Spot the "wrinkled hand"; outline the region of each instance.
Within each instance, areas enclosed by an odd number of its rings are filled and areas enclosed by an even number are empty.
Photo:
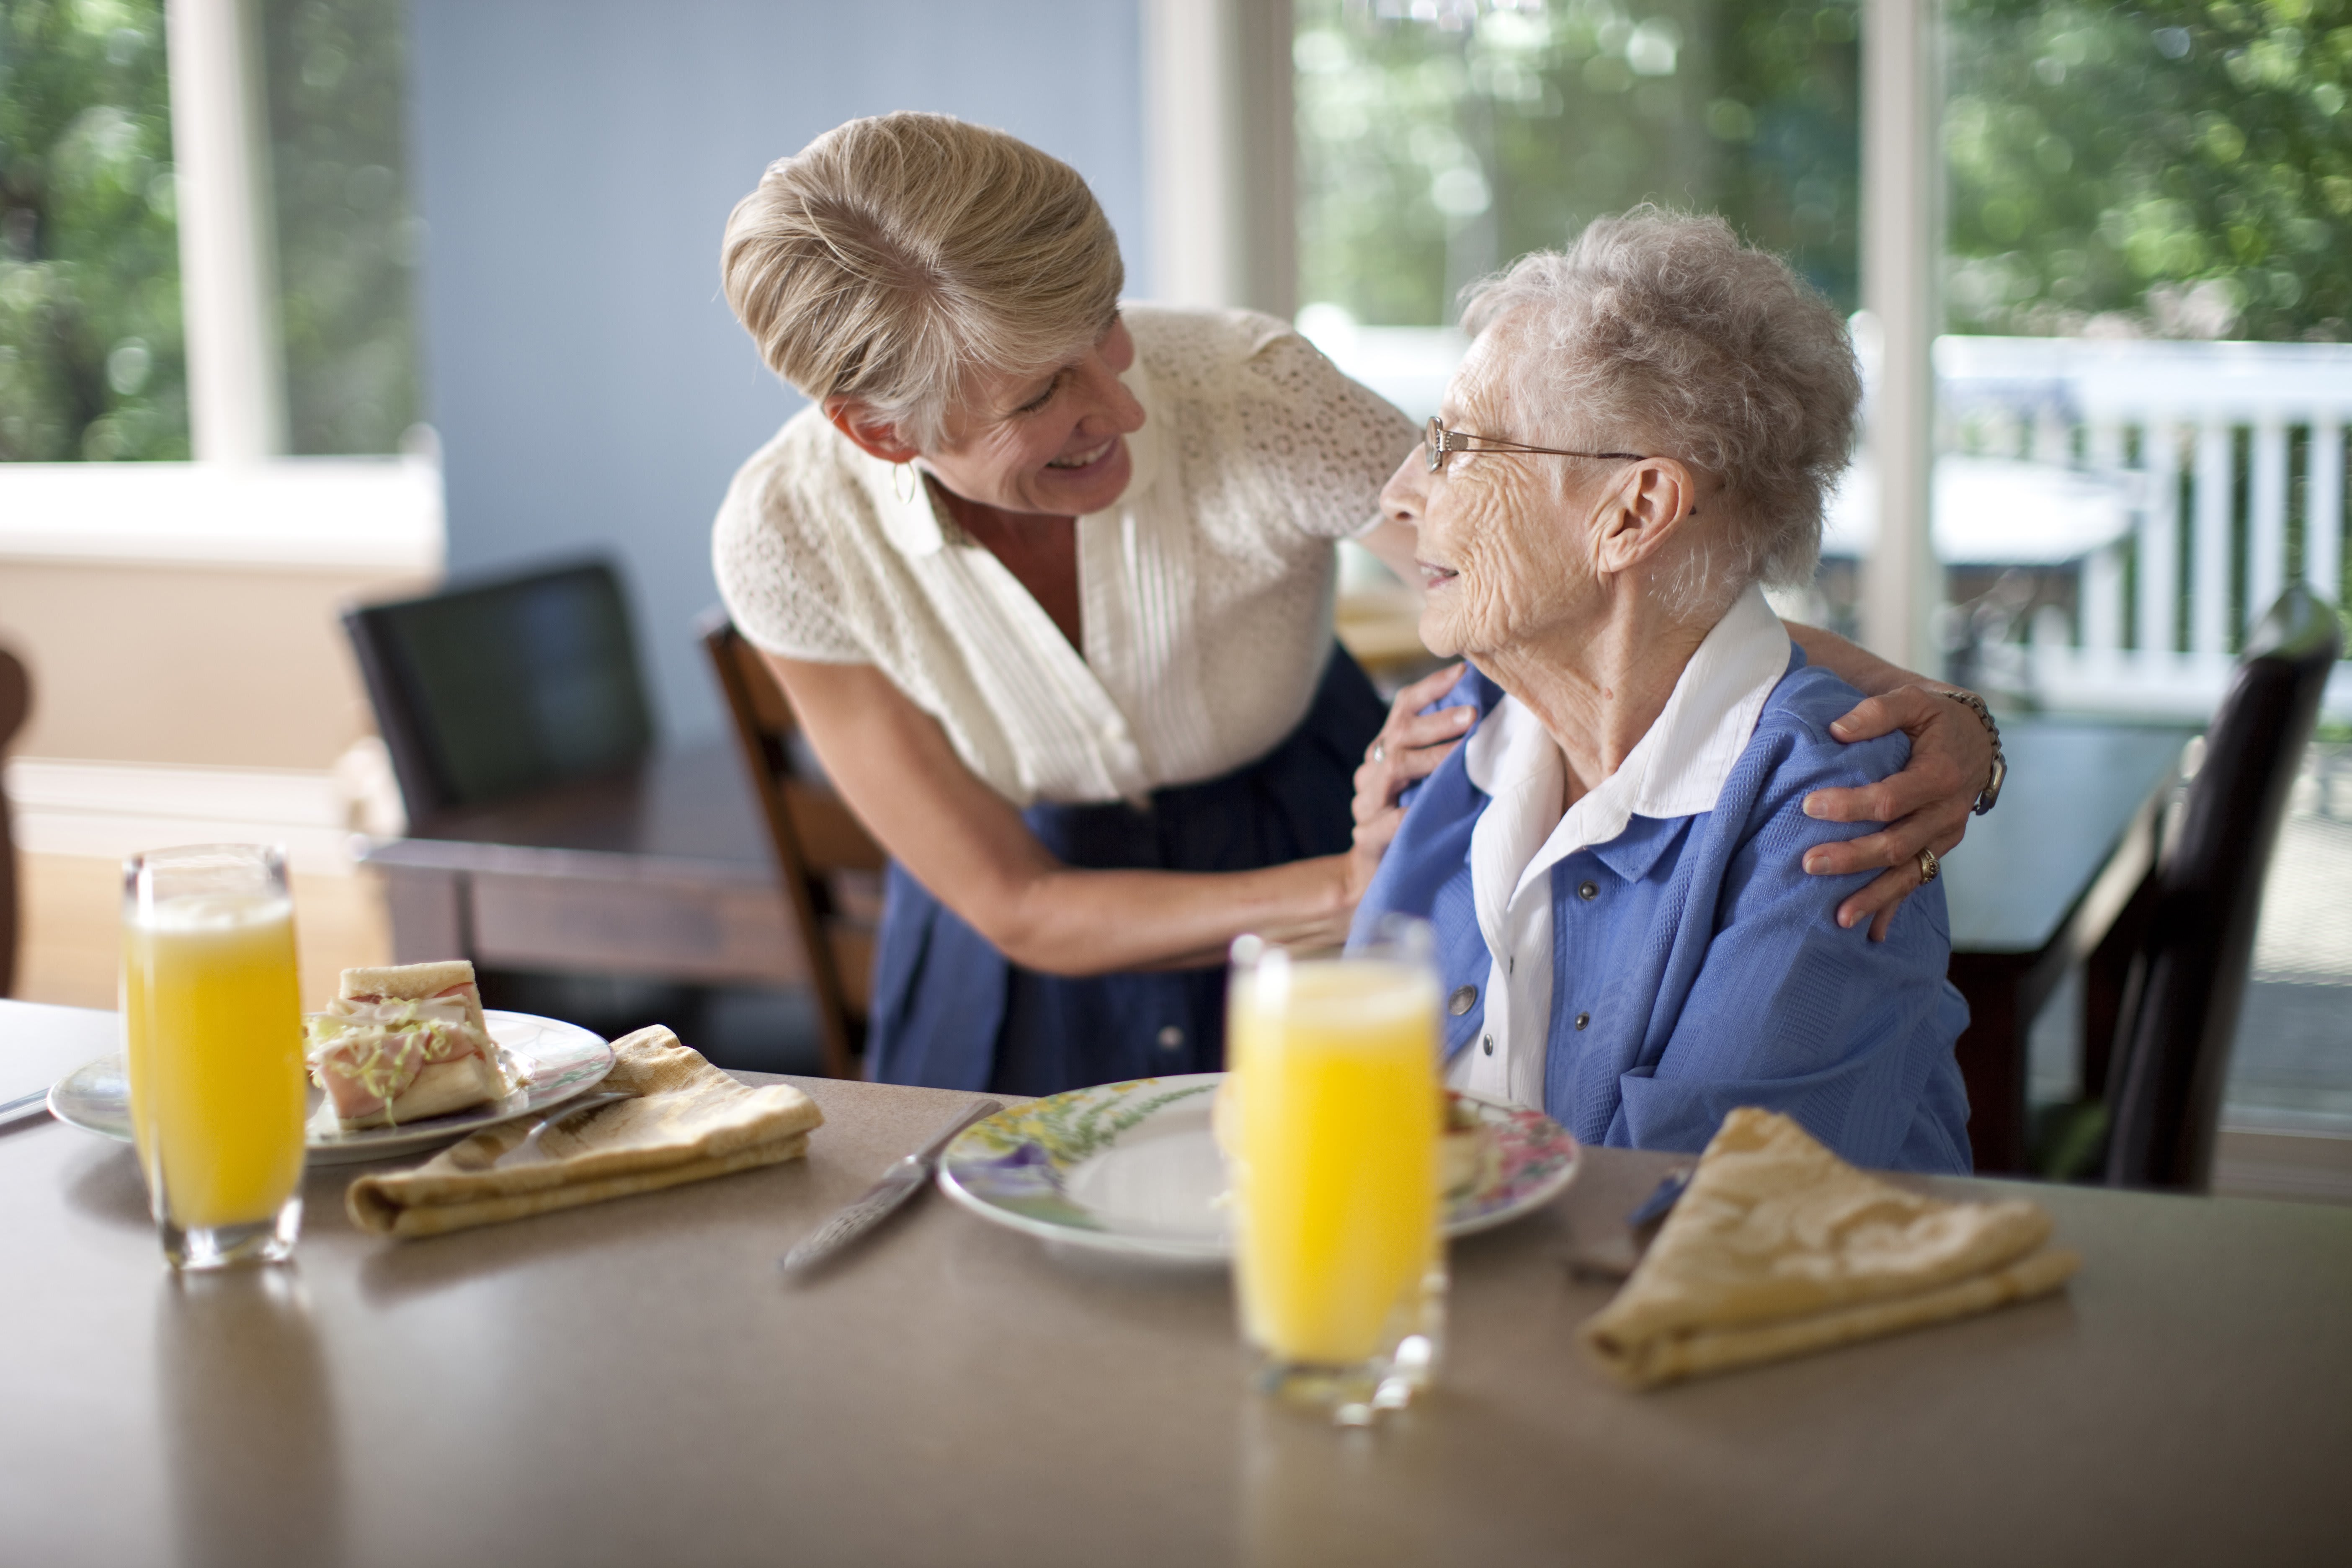
[[[1457,662],[1401,689],[1392,702],[1390,715],[1354,776],[1354,854],[1367,879],[1395,834],[1403,813],[1396,799],[1402,790],[1434,771],[1457,746],[1475,715],[1475,708],[1465,705],[1424,715],[1419,710],[1440,700],[1461,677],[1464,667]]]
[[[1805,856],[1804,870],[1816,875],[1842,875],[1876,868],[1889,868],[1840,907],[1836,919],[1846,929],[1869,917],[1871,940],[1883,942],[1900,904],[1924,882],[1917,857],[1924,847],[1941,858],[1960,843],[1977,795],[1990,783],[1992,740],[1972,710],[1939,694],[1941,688],[1913,684],[1866,700],[1832,725],[1832,733],[1845,743],[1872,739],[1902,730],[1913,743],[1909,763],[1901,773],[1869,787],[1816,790],[1802,804],[1807,816],[1827,821],[1883,823],[1882,829],[1844,842],[1817,846]]]

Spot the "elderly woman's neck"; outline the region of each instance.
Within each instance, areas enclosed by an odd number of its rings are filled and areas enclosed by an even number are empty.
[[[1476,656],[1480,668],[1530,711],[1557,744],[1566,762],[1568,779],[1563,809],[1614,773],[1657,721],[1687,664],[1711,630],[1713,620],[1670,617],[1651,600],[1637,598],[1619,605],[1600,626],[1566,629],[1522,645]]]

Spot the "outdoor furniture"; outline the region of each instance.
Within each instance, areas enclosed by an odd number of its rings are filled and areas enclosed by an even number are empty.
[[[882,900],[881,877],[887,857],[826,781],[798,741],[798,725],[788,698],[757,650],[719,611],[704,626],[703,641],[727,701],[751,788],[760,801],[783,893],[793,911],[802,965],[816,1005],[826,1072],[836,1079],[861,1076],[874,952]]]
[[[2207,733],[2203,762],[2190,783],[2179,833],[2158,873],[2117,1026],[2105,1176],[2110,1184],[2203,1191],[2210,1184],[2222,1096],[2251,958],[2264,881],[2292,785],[2343,641],[2336,616],[2299,584],[2280,597],[2251,637],[2235,681]]]
[[[1612,1289],[1570,1276],[1562,1251],[1622,1244],[1622,1218],[1675,1160],[1600,1149],[1552,1209],[1453,1247],[1452,1343],[1437,1393],[1396,1425],[1365,1435],[1265,1406],[1247,1389],[1225,1275],[1062,1257],[927,1195],[833,1270],[799,1288],[779,1279],[775,1258],[971,1098],[857,1081],[803,1079],[827,1114],[803,1162],[425,1242],[388,1243],[350,1229],[341,1198],[358,1165],[313,1169],[296,1267],[180,1281],[163,1268],[130,1150],[45,1121],[0,1129],[0,1226],[16,1288],[0,1293],[0,1466],[11,1561],[561,1564],[1263,1563],[1883,1563],[2323,1562],[2352,1533],[2339,1472],[2352,1436],[2352,1209],[2061,1187],[2033,1189],[2084,1265],[2063,1295],[1985,1317],[1643,1395],[1621,1392],[1582,1360],[1572,1333]],[[111,1014],[0,1005],[0,1100],[116,1047]],[[1936,1190],[1994,1195],[2018,1188],[1962,1181]]]

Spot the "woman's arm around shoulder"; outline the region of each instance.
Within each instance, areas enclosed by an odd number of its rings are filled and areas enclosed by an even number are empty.
[[[1823,714],[1804,717],[1771,711],[1715,815],[1729,810],[1712,847],[1722,865],[1707,942],[1663,1051],[1650,1069],[1621,1080],[1626,1141],[1646,1147],[1700,1148],[1730,1108],[1757,1104],[1792,1114],[1848,1161],[1966,1171],[1965,1106],[1951,1050],[1968,1014],[1946,979],[1950,939],[1939,887],[1905,903],[1881,942],[1837,921],[1838,903],[1869,874],[1805,875],[1799,862],[1842,830],[1806,811],[1806,798],[1820,789],[1856,789],[1902,764],[1904,742],[1894,736],[1846,745],[1831,739]]]
[[[1884,939],[1899,905],[1924,883],[1919,851],[1929,848],[1939,858],[1959,846],[1974,805],[1992,776],[1993,738],[1973,710],[1943,694],[1958,689],[1897,667],[1830,632],[1789,622],[1788,634],[1804,649],[1809,662],[1832,673],[1864,694],[1864,700],[1832,724],[1832,732],[1841,742],[1858,742],[1901,732],[1911,739],[1910,758],[1899,772],[1845,787],[1825,788],[1806,802],[1806,811],[1829,822],[1884,824],[1871,834],[1827,843],[1808,857],[1806,869],[1816,875],[1841,877],[1866,869],[1882,873],[1847,897],[1838,911],[1842,924],[1869,920],[1874,939]]]

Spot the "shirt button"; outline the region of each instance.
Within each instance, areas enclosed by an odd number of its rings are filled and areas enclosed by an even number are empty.
[[[1482,1047],[1484,1053],[1488,1056],[1492,1056],[1495,1048],[1491,1034],[1483,1037]]]
[[[1586,1028],[1590,1022],[1591,1015],[1585,1012],[1581,1012],[1576,1016],[1574,1022],[1575,1028],[1580,1031]]]
[[[1597,898],[1599,889],[1596,883],[1589,879],[1580,883],[1577,890],[1580,899],[1590,901]]]
[[[1181,1048],[1184,1043],[1184,1031],[1180,1027],[1171,1025],[1164,1027],[1158,1033],[1157,1043],[1160,1048],[1166,1051],[1174,1051]]]
[[[1476,986],[1465,984],[1457,988],[1450,994],[1447,1003],[1447,1009],[1452,1016],[1460,1016],[1465,1015],[1476,1003],[1478,993]]]

